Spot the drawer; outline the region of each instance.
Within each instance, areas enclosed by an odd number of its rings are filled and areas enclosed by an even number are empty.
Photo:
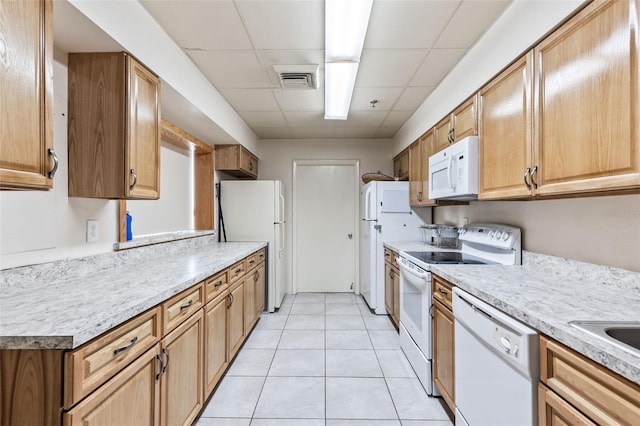
[[[257,261],[258,264],[265,261],[266,259],[266,250],[263,248],[256,253]]]
[[[583,415],[559,396],[542,384],[538,384],[539,412],[539,426],[545,426],[568,425],[595,426],[595,424]]]
[[[66,378],[65,393],[65,408],[69,408],[108,380],[159,341],[161,337],[161,309],[157,307],[136,317],[72,351],[65,353],[65,374]]]
[[[163,316],[163,335],[165,335],[202,307],[204,303],[204,288],[203,283],[199,283],[175,296],[162,304]]]
[[[439,301],[444,305],[450,310],[452,310],[452,293],[453,285],[447,281],[435,275],[432,275],[432,285],[433,297]]]
[[[250,271],[255,268],[258,264],[257,253],[255,253],[245,258],[246,264],[246,268],[247,272]]]
[[[640,417],[640,387],[597,363],[551,339],[541,335],[540,342],[540,379],[550,389],[597,424],[616,425],[630,425],[637,424]]]
[[[384,258],[386,262],[388,262],[392,263],[393,259],[392,258],[392,252],[390,249],[386,248],[384,248]]]
[[[245,263],[245,259],[242,260],[236,263],[229,268],[229,279],[230,283],[233,283],[239,279],[244,276],[246,269]]]
[[[204,281],[206,300],[208,302],[212,300],[227,289],[229,282],[229,278],[228,280],[229,272],[226,268],[225,270],[214,275],[208,278]]]

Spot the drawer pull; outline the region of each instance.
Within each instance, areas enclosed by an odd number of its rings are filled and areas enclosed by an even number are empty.
[[[242,270],[242,268],[237,268],[235,271],[236,274],[239,274]]]
[[[193,299],[191,299],[185,304],[180,306],[180,311],[182,311],[189,308],[193,303]]]
[[[221,280],[217,281],[214,285],[214,287],[218,287],[222,285],[223,284],[223,280]]]
[[[254,264],[255,262],[255,260],[251,260],[250,259],[249,264]]]
[[[114,350],[114,355],[117,355],[128,350],[132,347],[134,346],[138,339],[136,335],[133,339],[131,339],[130,343],[124,346],[118,348]]]
[[[436,289],[438,290],[438,292],[444,295],[448,295],[448,292],[440,288]]]

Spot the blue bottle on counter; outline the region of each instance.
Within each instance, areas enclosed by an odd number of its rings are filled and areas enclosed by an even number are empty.
[[[130,211],[127,211],[126,216],[126,240],[128,241],[132,240],[132,227],[131,229],[132,221],[132,217],[129,212]]]

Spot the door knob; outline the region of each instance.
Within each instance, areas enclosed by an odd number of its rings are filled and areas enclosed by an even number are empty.
[[[348,236],[349,239],[352,239],[353,238],[353,234],[351,233],[349,233]]]

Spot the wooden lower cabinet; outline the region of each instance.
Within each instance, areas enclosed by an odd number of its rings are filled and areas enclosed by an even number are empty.
[[[385,263],[385,277],[384,281],[385,295],[385,307],[387,312],[392,316],[394,309],[394,300],[393,277],[392,268],[389,263]]]
[[[539,424],[542,426],[587,426],[596,425],[572,406],[559,396],[542,384],[539,384],[538,390],[539,406]]]
[[[203,344],[204,316],[202,310],[200,310],[170,333],[161,341],[162,351],[164,358],[164,366],[160,381],[161,389],[161,424],[166,425],[188,425],[192,423],[203,406],[204,397],[203,388],[204,369],[203,364]]]
[[[454,368],[454,318],[452,312],[434,297],[433,300],[433,378],[445,401],[451,410],[455,410]]]
[[[228,291],[221,294],[215,299],[205,306],[205,329],[204,346],[205,352],[204,356],[205,372],[205,399],[210,395],[228,365],[226,333],[227,325],[227,304],[229,300],[229,294]]]
[[[235,355],[239,349],[243,341],[245,335],[244,324],[244,286],[245,282],[244,278],[232,285],[229,298],[227,321],[227,337],[228,359],[231,360]]]
[[[400,322],[399,318],[400,312],[400,278],[399,273],[397,269],[392,268],[391,272],[392,276],[393,296],[393,312],[390,316],[398,329]]]
[[[256,318],[258,318],[264,310],[265,304],[265,287],[266,283],[265,270],[265,265],[263,261],[258,267],[257,272],[256,270],[257,275],[255,283],[255,302]]]
[[[160,345],[157,344],[133,362],[103,386],[89,396],[68,412],[63,415],[63,425],[68,426],[144,425],[160,425],[160,382],[158,378],[160,371]],[[33,425],[40,424],[51,424],[47,422],[34,422]]]
[[[244,289],[244,335],[248,335],[248,334],[255,322],[256,318],[255,310],[256,300],[256,293],[255,272],[250,272],[245,276]]]
[[[397,256],[397,253],[385,248],[385,274],[384,279],[385,301],[385,308],[396,328],[400,327],[399,326],[400,298],[399,277],[399,272],[394,260]]]

